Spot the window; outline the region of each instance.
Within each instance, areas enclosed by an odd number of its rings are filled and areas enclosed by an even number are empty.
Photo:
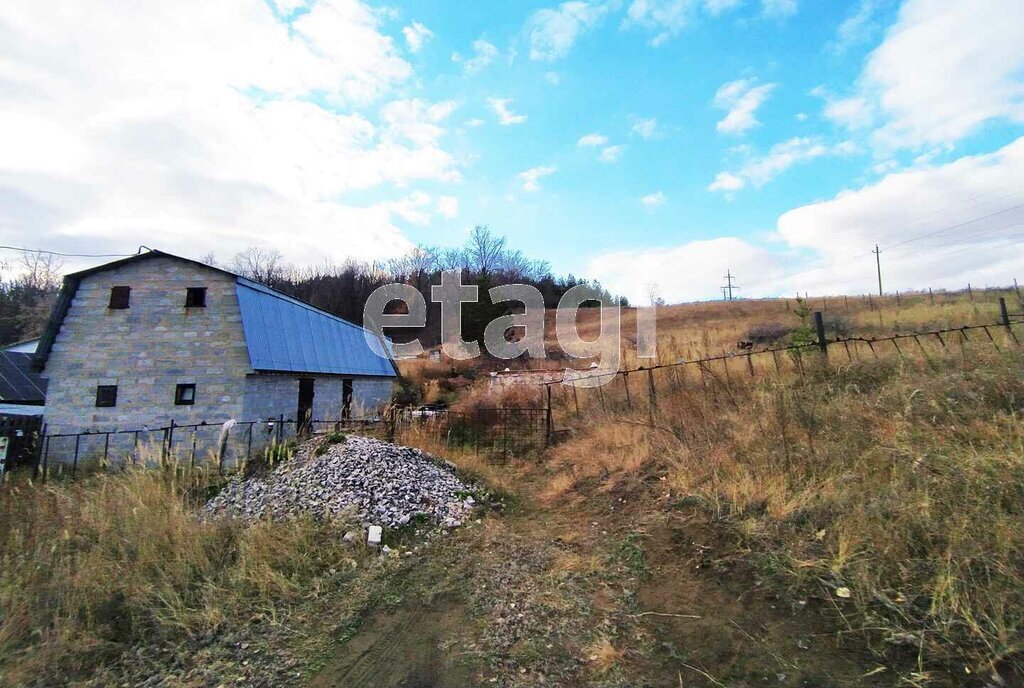
[[[196,384],[179,384],[176,386],[175,397],[175,405],[193,405],[195,401]]]
[[[111,288],[110,297],[108,309],[128,309],[129,305],[131,288],[128,286],[115,286]]]
[[[206,306],[206,287],[187,287],[185,306],[187,308],[200,308]]]
[[[118,387],[115,385],[98,385],[96,395],[96,407],[115,407],[117,402],[117,395]]]

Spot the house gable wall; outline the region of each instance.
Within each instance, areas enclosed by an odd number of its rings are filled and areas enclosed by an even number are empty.
[[[56,338],[43,374],[49,381],[45,419],[50,433],[122,429],[167,425],[172,419],[178,424],[221,421],[240,416],[246,377],[251,371],[233,277],[194,263],[159,257],[94,273],[82,278]],[[107,308],[112,286],[131,286],[130,307],[121,311]],[[96,408],[96,386],[110,384],[118,386],[117,407]],[[175,405],[175,387],[182,382],[196,384],[195,405]],[[206,308],[185,308],[186,287],[206,287]]]

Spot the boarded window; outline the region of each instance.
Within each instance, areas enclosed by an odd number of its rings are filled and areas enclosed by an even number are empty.
[[[176,386],[175,399],[175,405],[193,405],[195,401],[196,384],[179,384]]]
[[[118,387],[115,385],[98,385],[96,393],[96,407],[115,407],[117,403],[117,395]]]
[[[115,286],[111,288],[109,304],[108,307],[111,309],[128,309],[129,305],[131,288],[128,286]]]
[[[187,287],[185,306],[187,308],[200,308],[206,306],[206,287]]]

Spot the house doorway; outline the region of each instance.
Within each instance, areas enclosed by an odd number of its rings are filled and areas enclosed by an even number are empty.
[[[315,378],[299,378],[299,386],[297,416],[297,434],[303,435],[311,433],[312,427],[312,422],[313,402],[315,394],[314,389]]]
[[[349,379],[343,379],[342,419],[350,419],[352,411],[353,389],[353,380]]]

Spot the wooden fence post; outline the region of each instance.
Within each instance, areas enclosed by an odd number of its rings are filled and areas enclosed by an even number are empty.
[[[37,443],[35,448],[36,458],[35,466],[33,472],[33,480],[37,480],[40,474],[43,453],[43,445],[45,441],[46,431],[47,426],[44,422],[41,427],[39,435],[37,437]]]
[[[1007,332],[1019,347],[1020,343],[1015,334],[1012,330],[1010,318],[1007,307],[1006,302],[1004,297],[1000,297],[999,300],[1001,319],[1003,325]]]
[[[818,312],[814,312],[813,317],[817,339],[817,344],[822,355],[827,361],[828,352],[822,313],[819,310]]]
[[[656,389],[653,374],[653,369],[648,369],[649,395],[649,403],[651,416],[653,417],[655,408],[657,407],[657,400]]]

